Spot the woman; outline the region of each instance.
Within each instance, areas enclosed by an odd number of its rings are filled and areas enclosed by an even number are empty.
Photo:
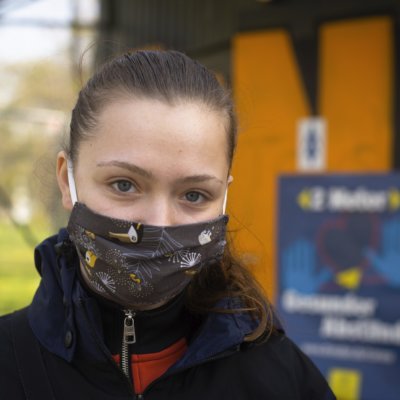
[[[229,254],[225,239],[227,217],[224,213],[228,187],[231,182],[230,169],[236,141],[236,124],[230,95],[207,69],[180,53],[169,51],[139,51],[121,56],[104,65],[82,89],[72,115],[69,145],[57,157],[57,177],[64,207],[71,212],[67,229],[44,241],[35,251],[36,266],[42,275],[41,285],[28,309],[1,318],[0,398],[11,399],[221,399],[334,399],[333,395],[323,377],[307,357],[286,337],[273,318],[270,306],[255,281],[242,265]]]

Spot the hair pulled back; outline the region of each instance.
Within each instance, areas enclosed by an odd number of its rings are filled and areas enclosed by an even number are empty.
[[[65,150],[72,162],[76,163],[80,143],[95,135],[99,115],[105,106],[111,102],[123,99],[155,99],[173,105],[183,101],[192,101],[207,106],[211,111],[218,112],[226,119],[227,147],[226,155],[229,167],[231,165],[236,144],[237,128],[232,98],[229,90],[221,85],[214,74],[202,65],[177,51],[136,51],[119,56],[106,63],[92,76],[81,90],[75,107],[72,112],[69,142]],[[200,315],[215,312],[233,313],[238,312],[249,312],[259,325],[246,339],[251,341],[265,336],[273,331],[271,308],[261,288],[251,273],[239,260],[232,256],[227,246],[222,262],[204,269],[194,277],[186,292],[186,305],[192,311]],[[217,309],[215,305],[221,300],[228,297],[239,300],[242,307],[231,309]]]

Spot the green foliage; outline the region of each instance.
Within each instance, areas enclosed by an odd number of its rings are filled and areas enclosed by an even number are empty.
[[[16,310],[29,304],[38,285],[40,278],[34,266],[33,248],[26,244],[17,228],[6,220],[0,220],[0,315]],[[47,236],[47,232],[35,232],[35,236],[40,240]]]

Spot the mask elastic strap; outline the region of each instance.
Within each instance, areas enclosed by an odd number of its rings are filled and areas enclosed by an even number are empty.
[[[77,202],[77,194],[75,182],[73,174],[73,169],[72,162],[69,160],[67,160],[67,164],[68,180],[71,198],[73,205]]]
[[[226,213],[227,199],[228,191],[228,187],[226,187],[224,198],[222,212],[222,214],[225,214]]]
[[[229,175],[228,178],[225,191],[224,199],[223,203],[222,212],[224,214],[226,214],[227,201],[228,195],[228,189],[229,185],[233,180],[233,179],[232,175]]]

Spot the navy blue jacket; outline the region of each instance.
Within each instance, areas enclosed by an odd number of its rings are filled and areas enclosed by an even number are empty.
[[[35,261],[42,279],[31,305],[24,311],[0,318],[0,399],[18,400],[23,399],[43,400],[52,399],[86,399],[135,399],[132,385],[113,360],[104,339],[104,329],[99,302],[86,291],[77,276],[77,259],[73,249],[63,245],[68,238],[66,231],[62,230],[59,235],[46,240],[35,250]],[[251,400],[329,400],[335,398],[323,377],[314,365],[283,332],[274,333],[267,341],[257,344],[244,343],[244,337],[254,329],[254,321],[246,314],[232,314],[210,313],[196,328],[196,332],[190,336],[187,350],[183,357],[163,375],[149,386],[140,398],[151,400],[171,399],[178,400],[214,399]],[[40,395],[29,395],[29,385],[24,382],[27,369],[32,382],[38,386]],[[12,331],[18,314],[22,325]],[[40,359],[34,357],[30,352],[37,346]],[[27,343],[25,353],[17,343]],[[228,307],[232,305],[230,299],[220,306]]]

